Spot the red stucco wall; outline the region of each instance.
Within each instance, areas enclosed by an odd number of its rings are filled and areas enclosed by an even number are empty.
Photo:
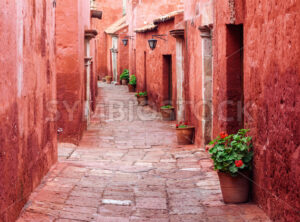
[[[63,129],[63,133],[59,137],[60,141],[72,142],[77,143],[81,137],[82,133],[86,126],[86,122],[84,118],[84,103],[86,96],[86,83],[84,59],[85,55],[84,34],[84,30],[89,29],[90,27],[90,14],[89,1],[71,0],[57,1],[56,18],[56,35],[57,57],[57,88],[58,110],[59,114],[58,119],[58,127]]]
[[[174,20],[163,23],[160,24],[158,30],[145,33],[138,33],[136,36],[136,43],[138,46],[136,50],[136,65],[137,87],[137,91],[142,91],[147,90],[148,94],[149,103],[153,108],[158,109],[165,104],[166,92],[164,92],[164,89],[168,83],[166,81],[163,64],[163,55],[170,55],[172,59],[172,102],[175,107],[176,103],[176,49],[175,47],[176,39],[171,36],[168,32],[174,29]],[[168,35],[163,37],[168,41],[161,40],[163,39],[158,39],[157,45],[155,50],[151,50],[148,44],[148,40],[152,39],[152,35],[157,35],[159,34],[166,34]]]
[[[227,28],[225,24],[232,23],[238,24],[243,22],[244,28],[244,79],[245,127],[250,129],[254,140],[254,149],[255,153],[254,164],[254,199],[268,214],[275,221],[300,221],[300,204],[299,200],[300,174],[299,162],[300,158],[300,116],[300,94],[299,55],[300,35],[298,31],[300,27],[299,22],[300,1],[284,0],[261,1],[247,0],[243,6],[239,5],[230,8],[227,0],[219,0],[215,7],[214,56],[214,110],[216,114],[214,118],[214,131],[215,135],[226,128],[229,123],[220,119],[218,113],[219,104],[227,100],[227,90],[231,83],[227,81],[228,60],[229,56],[226,51],[230,48],[230,40],[227,34]],[[231,112],[224,107],[223,112]],[[243,9],[245,17],[241,17]]]
[[[101,78],[107,75],[111,75],[110,64],[110,54],[111,42],[108,40],[112,38],[111,37],[107,35],[104,31],[111,25],[118,20],[123,17],[123,0],[116,0],[112,2],[111,0],[96,0],[98,9],[102,11],[103,14],[102,19],[94,23],[95,27],[99,32],[98,36],[96,38],[98,52],[97,53],[97,58],[98,64],[96,69],[97,75],[99,75]]]
[[[185,27],[184,63],[185,82],[184,83],[185,93],[186,103],[187,101],[186,110],[186,121],[191,125],[196,126],[195,133],[195,141],[197,144],[201,144],[202,126],[202,88],[202,47],[200,33],[198,28],[201,24],[201,20],[200,16],[195,16],[188,20],[186,20]]]
[[[191,0],[184,2],[184,16],[185,24],[184,22],[185,34],[184,57],[184,64],[185,80],[184,84],[185,92],[185,96],[187,104],[186,107],[186,119],[188,123],[196,127],[196,131],[195,142],[200,145],[204,143],[202,133],[203,135],[202,128],[203,119],[202,115],[203,109],[204,104],[202,96],[203,92],[202,85],[203,76],[202,57],[203,56],[202,49],[202,39],[200,35],[199,26],[210,26],[213,22],[213,0]]]
[[[145,24],[149,24],[153,23],[153,20],[161,16],[177,10],[183,10],[183,0],[145,0],[141,2],[134,0],[130,0],[127,9],[127,21],[129,25],[128,32],[130,36],[135,36],[136,34],[134,30],[137,28],[143,27]],[[136,61],[137,55],[135,51],[138,50],[136,46],[139,46],[135,40],[137,38],[134,38],[129,48],[129,68],[131,72],[136,73],[136,65],[137,67]]]
[[[0,88],[0,178],[0,221],[14,222],[33,189],[39,184],[42,177],[47,173],[49,169],[57,160],[56,123],[47,120],[55,109],[49,102],[56,99],[55,43],[54,36],[55,30],[54,15],[55,11],[51,1],[41,0],[34,1],[0,1],[0,50],[1,56],[0,65],[1,69]]]

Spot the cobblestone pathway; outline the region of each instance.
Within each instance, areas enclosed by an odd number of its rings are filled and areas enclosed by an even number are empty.
[[[62,222],[75,221],[118,222],[197,222],[204,221],[219,222],[235,221],[239,222],[248,221],[268,221],[264,214],[259,208],[252,204],[234,205],[224,205],[221,200],[221,195],[217,175],[212,169],[212,165],[203,149],[192,146],[181,147],[177,145],[174,127],[174,123],[160,121],[157,114],[149,109],[136,106],[134,94],[127,93],[127,88],[122,86],[106,86],[100,84],[100,89],[99,103],[91,124],[78,147],[70,144],[61,144],[59,148],[59,161],[32,195],[19,221],[45,222],[50,221]]]

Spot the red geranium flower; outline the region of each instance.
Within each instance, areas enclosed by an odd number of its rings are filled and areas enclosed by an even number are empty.
[[[205,150],[207,152],[214,146],[212,145],[206,145]]]
[[[185,122],[185,125],[188,125],[188,122]]]
[[[224,132],[223,131],[220,135],[221,139],[223,139],[229,136],[228,135],[228,134]]]
[[[244,164],[242,160],[236,160],[235,163],[236,167],[242,167]]]
[[[176,124],[176,128],[180,127],[178,126],[180,125]]]

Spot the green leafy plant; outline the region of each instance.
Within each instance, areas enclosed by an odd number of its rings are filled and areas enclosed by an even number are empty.
[[[184,128],[188,128],[189,126],[187,122],[181,122],[178,124],[176,124],[176,128],[183,129]]]
[[[135,75],[131,75],[129,80],[129,84],[135,86],[137,82],[136,80],[136,76]]]
[[[123,80],[128,80],[129,82],[129,76],[130,78],[129,74],[129,70],[127,69],[126,68],[120,76],[120,79]]]
[[[214,140],[209,143],[212,147],[207,149],[211,155],[214,162],[214,169],[224,173],[230,173],[233,177],[237,175],[239,171],[246,170],[251,170],[252,168],[253,151],[252,150],[252,137],[246,135],[250,131],[246,129],[240,129],[237,134],[229,135],[223,132]]]
[[[174,109],[174,107],[170,105],[164,105],[166,106],[162,106],[161,109]]]
[[[138,92],[140,93],[136,93],[135,96],[138,97],[143,97],[147,96],[147,92]]]

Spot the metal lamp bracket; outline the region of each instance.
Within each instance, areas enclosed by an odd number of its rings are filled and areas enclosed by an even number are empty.
[[[134,39],[134,36],[125,36],[125,38]]]
[[[164,36],[168,36],[165,34],[161,34],[163,35],[152,35],[153,40],[155,37],[161,39],[165,41],[166,41],[168,40],[162,37]]]

